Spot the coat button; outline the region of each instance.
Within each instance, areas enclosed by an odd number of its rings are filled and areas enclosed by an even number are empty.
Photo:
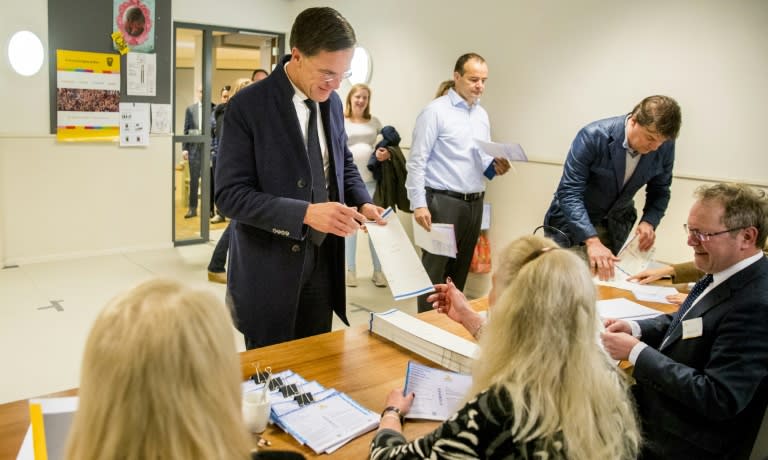
[[[296,244],[295,244],[291,246],[291,251],[295,253],[300,252],[301,248],[300,245]]]
[[[303,179],[299,179],[297,183],[298,188],[304,188],[306,185],[306,181]]]

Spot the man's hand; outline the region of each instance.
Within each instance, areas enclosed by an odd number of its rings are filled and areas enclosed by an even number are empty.
[[[642,251],[646,251],[650,249],[653,245],[655,241],[655,231],[652,225],[644,221],[643,221],[638,224],[635,234],[639,236],[639,249]]]
[[[511,167],[509,160],[503,157],[495,157],[493,163],[495,171],[497,175],[502,175],[508,172]]]
[[[624,320],[616,319],[612,318],[604,319],[603,325],[608,332],[618,333],[621,332],[631,334],[632,332],[631,328],[628,322]]]
[[[597,275],[601,281],[606,281],[614,278],[614,263],[620,260],[608,248],[603,245],[597,236],[585,240],[589,265],[593,275]]]
[[[367,220],[374,221],[380,225],[386,225],[386,221],[382,217],[383,212],[385,211],[384,208],[374,205],[370,203],[366,203],[360,206],[360,212],[364,215]]]
[[[669,276],[673,275],[674,271],[673,266],[666,266],[654,269],[648,269],[640,272],[626,279],[628,281],[638,282],[640,284],[647,284],[660,279],[665,276]]]
[[[678,293],[676,294],[671,294],[665,297],[665,299],[669,302],[673,304],[680,305],[684,302],[688,295],[689,294],[682,293]]]
[[[359,229],[366,216],[358,212],[354,209],[337,202],[320,203],[310,204],[307,209],[303,223],[321,232],[328,233],[343,237],[349,236]]]
[[[390,159],[390,154],[387,148],[381,147],[375,151],[375,153],[376,159],[380,162],[386,161],[386,160]]]
[[[423,207],[414,209],[414,217],[417,223],[421,226],[428,231],[431,231],[431,214],[427,207]]]
[[[632,349],[639,341],[638,339],[627,333],[623,332],[611,332],[607,331],[600,334],[604,349],[605,349],[613,360],[627,360]]]

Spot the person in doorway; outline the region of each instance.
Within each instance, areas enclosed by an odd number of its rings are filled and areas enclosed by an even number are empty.
[[[203,143],[197,142],[186,142],[182,144],[182,152],[184,159],[188,161],[190,178],[188,204],[188,210],[184,217],[186,219],[192,218],[197,216],[198,199],[200,179],[202,165]],[[201,129],[203,116],[202,97],[202,87],[198,87],[196,91],[196,101],[185,109],[184,129],[184,135],[199,135],[203,133]],[[211,102],[211,110],[215,107]]]
[[[221,141],[216,176],[216,203],[225,215],[234,220],[231,236],[227,295],[237,328],[244,334],[247,348],[254,348],[331,331],[333,312],[346,324],[343,238],[359,230],[362,221],[370,220],[384,224],[381,208],[373,205],[346,143],[341,102],[335,91],[349,72],[356,41],[353,27],[333,8],[319,7],[305,9],[295,19],[290,36],[291,54],[283,58],[269,77],[246,88],[230,101],[225,116],[225,132]]]
[[[476,147],[474,139],[490,141],[490,126],[487,112],[478,104],[488,77],[488,67],[483,57],[473,52],[459,57],[455,64],[453,78],[455,86],[448,94],[432,101],[418,116],[414,130],[411,153],[406,165],[408,173],[406,183],[411,206],[417,224],[430,232],[432,222],[453,224],[458,252],[455,259],[422,251],[422,262],[433,284],[441,283],[450,276],[460,291],[464,288],[474,250],[480,231],[485,185],[485,179],[506,173],[511,168],[507,159],[490,157]],[[426,294],[418,297],[419,312],[431,310]]]
[[[374,149],[377,156],[383,158],[378,161],[386,161],[389,157],[389,153],[386,148],[375,149],[376,139],[382,127],[380,121],[370,113],[370,104],[371,92],[368,86],[362,83],[353,85],[347,96],[345,110],[345,128],[348,138],[348,146],[353,156],[354,161],[370,195],[373,196],[376,186],[376,182],[371,172],[367,168],[369,158]],[[356,260],[357,240],[357,232],[345,239],[345,249],[347,270],[345,280],[347,286],[353,287],[357,286]],[[372,282],[379,287],[386,287],[386,279],[381,270],[381,265],[373,245],[369,238],[369,245],[373,266]]]

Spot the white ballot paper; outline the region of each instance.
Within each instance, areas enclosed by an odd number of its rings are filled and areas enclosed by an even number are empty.
[[[457,254],[457,248],[453,224],[435,223],[431,223],[431,231],[427,231],[419,224],[413,218],[414,239],[414,243],[426,251],[432,254],[445,256],[455,258]]]
[[[483,141],[475,138],[474,140],[479,149],[485,153],[493,157],[503,157],[511,161],[529,161],[522,147],[518,144],[504,144],[500,143]]]
[[[639,247],[639,238],[635,233],[625,244],[617,255],[621,259],[616,263],[616,267],[627,276],[632,276],[646,269],[653,259],[655,252],[655,247],[651,247],[648,251],[641,251]],[[618,272],[615,276],[621,276]]]
[[[472,386],[472,376],[433,368],[409,360],[406,376],[406,380],[404,392],[406,394],[413,392],[416,396],[406,418],[422,419],[444,421],[460,408],[465,396]]]
[[[396,213],[390,207],[381,215],[388,224],[379,226],[375,223],[367,223],[368,235],[372,242],[381,263],[382,269],[387,279],[390,289],[395,300],[400,300],[421,295],[433,291],[433,285],[422,264]]]
[[[653,317],[662,314],[660,311],[652,309],[623,298],[618,298],[614,299],[602,300],[597,301],[597,307],[600,318],[612,318],[638,320]]]

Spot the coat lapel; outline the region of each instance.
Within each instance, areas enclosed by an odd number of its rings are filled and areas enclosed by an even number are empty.
[[[609,148],[611,153],[611,162],[613,167],[615,178],[615,184],[618,196],[623,188],[623,182],[626,165],[626,151],[623,146],[624,136],[624,122],[619,122],[612,127],[611,134],[612,139],[609,144]]]

